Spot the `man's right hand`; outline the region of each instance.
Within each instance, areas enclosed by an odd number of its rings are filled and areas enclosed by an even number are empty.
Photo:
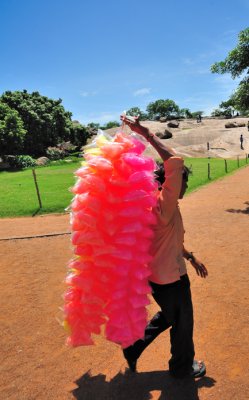
[[[127,125],[131,128],[130,129],[138,134],[139,134],[145,138],[148,138],[149,134],[149,129],[141,125],[140,126],[139,117],[133,117],[133,119],[128,118],[126,115],[121,115],[120,119]]]
[[[154,148],[158,153],[164,162],[165,161],[167,160],[171,157],[175,155],[174,151],[163,143],[158,137],[149,131],[149,129],[141,125],[140,126],[139,117],[130,118],[125,115],[121,115],[120,119],[124,122],[123,123],[130,127],[131,130],[144,137]]]

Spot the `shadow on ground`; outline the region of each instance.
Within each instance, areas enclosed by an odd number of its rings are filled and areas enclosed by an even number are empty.
[[[89,372],[83,375],[80,379],[76,381],[78,388],[72,391],[73,396],[78,400],[148,400],[152,399],[152,392],[155,392],[156,399],[165,400],[199,400],[198,393],[198,389],[202,387],[213,387],[216,381],[212,378],[208,377],[204,377],[196,380],[190,378],[181,380],[176,380],[172,378],[167,371],[160,371],[146,372],[134,374],[126,370],[125,374],[119,373],[108,382],[106,380],[106,376],[104,375],[91,376]]]
[[[244,204],[248,205],[245,209],[228,209],[225,211],[232,213],[238,213],[247,214],[249,215],[249,201],[246,201]]]

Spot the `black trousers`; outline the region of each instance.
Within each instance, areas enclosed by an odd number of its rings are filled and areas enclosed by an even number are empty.
[[[152,289],[152,296],[159,305],[161,309],[152,319],[146,327],[144,339],[137,340],[133,345],[126,349],[126,353],[133,359],[137,359],[148,345],[162,332],[171,327],[170,331],[171,351],[171,358],[169,361],[169,369],[172,374],[178,377],[182,377],[191,372],[194,358],[193,327],[193,310],[190,287],[190,283],[188,275],[183,275],[179,281],[169,284],[161,285],[150,282]]]

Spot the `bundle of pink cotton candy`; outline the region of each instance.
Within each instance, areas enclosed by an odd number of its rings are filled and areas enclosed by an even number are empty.
[[[77,181],[72,190],[75,195],[71,205],[72,242],[74,246],[74,257],[69,263],[69,272],[66,278],[67,289],[65,295],[64,311],[65,317],[64,325],[69,328],[68,343],[74,346],[93,344],[92,334],[99,334],[101,330],[101,325],[105,324],[105,334],[108,339],[125,347],[129,346],[136,340],[143,337],[147,319],[146,307],[149,303],[148,295],[151,291],[147,281],[150,271],[148,265],[151,259],[149,250],[153,236],[153,226],[156,222],[155,217],[152,212],[152,208],[156,203],[156,184],[153,177],[155,163],[151,158],[141,155],[145,148],[144,144],[132,136],[128,137],[119,132],[113,139],[107,139],[103,134],[98,136],[94,147],[86,148],[84,165],[76,171]]]

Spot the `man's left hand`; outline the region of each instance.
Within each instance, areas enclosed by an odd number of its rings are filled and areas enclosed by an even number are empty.
[[[190,260],[191,265],[195,268],[197,275],[203,277],[201,278],[206,278],[208,274],[208,272],[206,268],[198,259],[195,258]]]

